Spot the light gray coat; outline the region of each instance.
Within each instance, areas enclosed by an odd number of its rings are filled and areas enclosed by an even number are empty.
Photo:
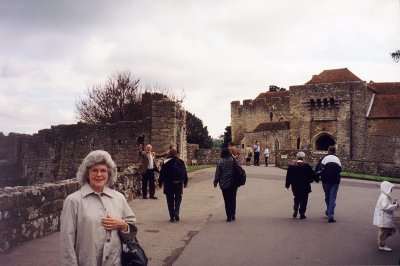
[[[120,265],[121,245],[120,236],[129,241],[135,238],[137,230],[135,226],[129,226],[132,230],[126,233],[118,233],[118,230],[107,231],[101,224],[101,219],[107,215],[120,218],[129,224],[135,225],[136,219],[124,196],[120,193],[105,186],[101,195],[95,193],[92,189],[89,184],[84,184],[81,189],[70,195],[65,199],[61,217],[60,239],[61,255],[61,265],[97,266]]]

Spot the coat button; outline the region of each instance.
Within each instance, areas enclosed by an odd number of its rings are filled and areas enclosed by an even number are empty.
[[[107,239],[107,242],[110,242],[110,239]]]
[[[110,256],[106,256],[105,259],[107,260],[109,257]]]

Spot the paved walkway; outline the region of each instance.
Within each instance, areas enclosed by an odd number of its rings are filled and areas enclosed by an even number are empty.
[[[207,169],[191,174],[188,188],[184,190],[180,223],[170,223],[165,198],[161,191],[157,191],[158,200],[138,199],[129,202],[136,215],[139,229],[138,237],[150,260],[149,265],[220,265],[276,265],[299,264],[396,264],[399,258],[400,244],[398,235],[393,236],[388,243],[395,251],[391,253],[378,252],[376,248],[376,228],[371,225],[373,209],[379,194],[378,184],[371,182],[344,180],[339,191],[336,216],[337,224],[328,224],[323,214],[324,206],[321,184],[313,184],[313,192],[310,197],[306,220],[292,219],[291,214],[292,197],[290,192],[283,188],[285,171],[274,167],[252,167],[245,167],[249,177],[246,186],[239,189],[238,200],[237,221],[230,223],[225,222],[223,202],[220,190],[212,188],[212,182],[215,169]],[[0,265],[58,265],[59,249],[59,233],[50,236],[24,243],[7,254],[0,256]]]

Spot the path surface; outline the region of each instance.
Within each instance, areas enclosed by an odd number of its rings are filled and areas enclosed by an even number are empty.
[[[336,215],[337,223],[329,224],[324,214],[325,206],[323,192],[321,184],[312,184],[313,192],[310,194],[306,220],[292,219],[292,199],[291,192],[284,189],[284,179],[285,171],[275,168],[248,167],[246,171],[250,177],[244,187],[238,190],[236,222],[226,223],[223,205],[192,240],[173,266],[190,265],[336,265],[397,264],[400,257],[400,238],[398,234],[388,240],[388,245],[395,250],[391,253],[387,253],[377,250],[377,228],[372,225],[373,212],[379,193],[378,183],[349,180],[343,180],[338,193]],[[399,196],[399,191],[395,190],[395,195]]]
[[[240,188],[238,192],[237,221],[230,223],[226,223],[221,190],[212,188],[212,182],[215,169],[207,169],[191,174],[188,188],[184,190],[181,212],[181,222],[170,224],[165,198],[161,191],[157,191],[158,200],[138,199],[131,201],[130,205],[137,217],[139,232],[138,237],[150,260],[149,265],[244,265],[288,265],[299,264],[303,265],[318,264],[324,265],[331,264],[341,265],[358,264],[397,264],[400,257],[400,237],[396,235],[389,239],[388,245],[395,250],[391,254],[378,251],[376,245],[377,229],[371,225],[374,207],[379,194],[378,184],[372,182],[343,180],[339,190],[336,213],[337,224],[329,224],[323,214],[325,208],[321,184],[313,184],[305,220],[291,218],[292,210],[292,199],[291,192],[284,189],[284,179],[285,171],[274,167],[252,167],[245,167],[248,174],[248,180],[245,186]],[[7,254],[0,256],[0,265],[59,265],[59,233],[50,236],[24,243]],[[395,190],[395,194],[399,195],[399,191]]]

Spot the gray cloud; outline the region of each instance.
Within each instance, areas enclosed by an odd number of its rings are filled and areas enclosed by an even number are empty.
[[[158,84],[171,88],[179,95],[183,89],[186,96],[185,107],[203,120],[214,137],[219,136],[230,122],[230,101],[256,97],[261,92],[265,92],[271,84],[283,87],[302,84],[324,69],[347,67],[362,79],[380,81],[398,81],[400,69],[390,58],[389,53],[399,48],[400,38],[400,6],[398,1],[360,0],[350,0],[260,1],[178,1],[118,1],[16,0],[12,1],[0,0],[0,50],[0,132],[17,131],[31,133],[54,124],[74,122],[74,104],[77,97],[82,95],[88,86],[102,82],[116,71],[127,69],[142,80],[142,86]]]

